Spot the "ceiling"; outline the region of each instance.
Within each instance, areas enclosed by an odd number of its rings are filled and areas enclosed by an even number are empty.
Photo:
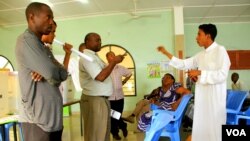
[[[89,2],[85,4],[79,2],[79,0],[49,0],[54,6],[52,8],[56,20],[70,19],[111,14],[129,14],[135,18],[139,15],[145,13],[157,11],[162,11],[171,9],[175,6],[183,6],[184,24],[201,23],[205,23],[210,22],[215,23],[250,22],[250,0],[88,0]],[[22,24],[26,24],[25,15],[24,15],[26,6],[30,3],[30,0],[0,0],[0,26],[3,27],[13,26]],[[48,0],[42,0],[47,2]]]

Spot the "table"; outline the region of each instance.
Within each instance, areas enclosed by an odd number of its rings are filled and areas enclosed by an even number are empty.
[[[82,120],[82,116],[81,101],[79,99],[72,99],[74,100],[70,100],[66,102],[64,102],[63,107],[65,107],[69,106],[69,111],[71,115],[71,105],[78,104],[79,104],[80,110],[80,122],[81,136],[83,136]]]
[[[17,141],[16,126],[17,123],[19,118],[19,115],[5,115],[7,116],[0,117],[0,122],[1,128],[3,135],[4,138],[4,130],[3,126],[4,124],[12,122],[13,123],[14,137],[14,141]],[[82,120],[82,118],[81,103],[79,99],[74,99],[69,101],[64,103],[63,106],[64,107],[70,106],[69,107],[70,111],[70,115],[71,113],[71,109],[70,105],[71,106],[75,104],[79,104],[80,108],[80,122],[81,136],[83,136]]]

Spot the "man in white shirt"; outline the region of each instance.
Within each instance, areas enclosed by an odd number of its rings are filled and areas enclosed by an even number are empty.
[[[193,120],[192,137],[192,141],[222,141],[222,125],[226,123],[226,103],[227,81],[228,74],[231,63],[227,52],[224,46],[217,44],[214,40],[217,34],[217,30],[215,25],[211,24],[203,24],[199,26],[198,34],[196,38],[197,42],[200,47],[204,47],[204,50],[189,58],[184,60],[179,59],[175,57],[161,46],[157,49],[165,55],[170,59],[170,65],[176,68],[184,70],[188,70],[188,75],[192,80],[196,82],[195,89],[194,113]]]
[[[111,110],[112,109],[121,113],[122,114],[124,106],[124,94],[122,86],[129,80],[132,74],[131,71],[123,66],[117,64],[114,68],[111,74],[111,76],[113,83],[113,91],[112,95],[108,98],[110,102],[111,106]],[[119,133],[119,129],[121,129],[123,133],[123,136],[126,137],[128,133],[127,128],[127,124],[123,121],[122,117],[118,120],[114,118],[111,118],[111,132],[113,136],[114,139],[118,140],[122,139],[121,138],[118,133]],[[115,56],[114,52],[111,51],[107,53],[106,56],[108,62],[112,61],[113,57],[115,57]],[[124,80],[121,79],[124,77]]]
[[[100,51],[101,47],[101,38],[99,34],[95,33],[88,33],[85,37],[84,42],[87,49],[84,49],[84,53],[93,59],[93,63],[80,57],[79,66],[79,74],[80,84],[82,88],[81,104],[82,112],[84,123],[84,141],[110,141],[110,103],[108,97],[112,94],[113,90],[112,80],[110,75],[114,67],[124,59],[124,56],[120,55],[115,56],[109,64],[105,64],[97,54],[96,52]]]
[[[235,72],[234,73],[233,72],[231,76],[232,84],[231,83],[232,90],[243,90],[243,88],[242,84],[239,80],[239,74]]]

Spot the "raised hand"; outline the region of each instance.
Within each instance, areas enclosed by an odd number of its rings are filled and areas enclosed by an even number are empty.
[[[124,55],[118,55],[114,57],[113,60],[114,62],[119,63],[123,61],[124,57]]]
[[[165,55],[170,59],[174,56],[166,50],[164,46],[158,46],[157,49],[158,51]]]
[[[167,52],[164,46],[158,46],[157,49],[158,51],[163,53],[164,54]]]
[[[71,54],[72,51],[70,50],[74,47],[70,44],[66,43],[63,45],[63,48],[66,53],[67,54]]]

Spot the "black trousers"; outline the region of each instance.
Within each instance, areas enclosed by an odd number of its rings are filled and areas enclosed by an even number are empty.
[[[62,134],[63,130],[52,132],[47,132],[43,131],[40,127],[35,124],[29,123],[22,123],[22,126],[24,138],[25,141],[61,141]]]
[[[127,124],[124,122],[122,118],[121,118],[118,120],[111,117],[111,131],[112,135],[118,135],[119,131],[119,129],[122,129],[123,130],[127,128]],[[124,99],[119,99],[121,100],[110,100],[111,109],[115,110],[121,113],[122,114],[124,106]]]

